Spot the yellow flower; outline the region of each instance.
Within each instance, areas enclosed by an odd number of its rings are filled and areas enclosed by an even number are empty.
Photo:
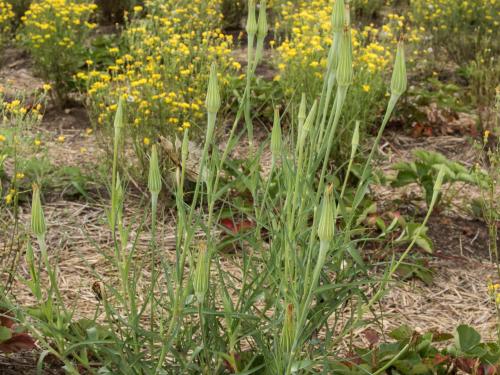
[[[52,86],[48,83],[47,83],[43,85],[43,89],[45,92],[49,92],[47,91],[51,90]]]
[[[87,152],[87,148],[83,147],[80,148],[80,153],[83,154],[85,154]]]
[[[5,199],[6,204],[10,204],[11,203],[14,196],[15,192],[13,194],[12,190],[10,193],[6,195],[4,199]]]
[[[362,88],[364,92],[369,92],[371,88],[370,85],[365,84],[361,86],[363,87]]]
[[[40,141],[42,140],[36,139],[35,138],[34,145],[36,146],[40,146],[42,142]]]
[[[0,134],[0,142],[2,142],[6,141],[6,137],[4,135]]]
[[[144,137],[143,141],[144,145],[148,146],[151,142],[151,141],[148,137]]]
[[[487,142],[490,135],[491,134],[489,130],[486,130],[484,133],[484,140],[485,144]]]
[[[65,137],[64,135],[60,135],[57,139],[58,142],[63,143],[65,141]]]
[[[143,7],[141,6],[134,6],[133,10],[137,13],[142,11],[143,9]]]
[[[25,175],[23,174],[25,173],[19,172],[16,173],[16,178],[17,180],[21,180],[24,179]]]

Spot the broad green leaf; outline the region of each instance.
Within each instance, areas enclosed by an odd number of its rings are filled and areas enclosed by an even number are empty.
[[[407,325],[403,325],[393,330],[389,333],[389,337],[399,341],[403,341],[411,339],[411,338],[413,334],[413,330]]]
[[[7,340],[11,339],[12,335],[12,333],[10,329],[6,327],[2,326],[0,326],[0,343],[7,341]]]
[[[456,347],[463,352],[466,353],[474,349],[478,345],[480,344],[481,340],[481,336],[476,330],[471,327],[467,325],[459,325],[456,329],[454,334]]]

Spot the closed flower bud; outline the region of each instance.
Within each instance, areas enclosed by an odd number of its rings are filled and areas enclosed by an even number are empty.
[[[345,21],[345,25],[350,26],[351,24],[350,10],[350,6],[349,3],[346,3],[344,11],[345,16],[344,23]]]
[[[189,155],[189,129],[184,130],[184,134],[181,147],[181,159],[183,165],[187,160]]]
[[[318,229],[318,236],[321,241],[329,242],[333,240],[334,235],[335,217],[335,204],[333,198],[333,185],[327,188],[323,199],[320,217]]]
[[[153,144],[150,159],[149,169],[148,184],[148,188],[152,194],[159,194],[162,187],[162,183],[160,170],[158,157],[157,146]]]
[[[405,92],[407,88],[407,78],[405,62],[404,43],[400,41],[397,47],[397,51],[391,82],[391,93],[400,96]]]
[[[339,53],[339,58],[336,75],[337,75],[337,81],[339,86],[348,86],[352,83],[353,79],[352,53],[351,44],[351,39],[350,35],[351,31],[347,26],[344,30],[340,40]]]
[[[257,20],[256,22],[255,0],[249,0],[248,5],[248,14],[246,28],[247,34],[253,37],[256,33],[258,29]]]
[[[301,102],[299,108],[298,118],[299,120],[299,124],[303,124],[306,118],[306,108],[307,104],[306,101],[306,97],[305,93],[302,93]]]
[[[333,8],[332,19],[332,28],[334,32],[342,32],[343,29],[345,25],[345,5],[344,0],[336,0]]]
[[[305,121],[303,126],[302,133],[305,135],[310,131],[314,123],[315,117],[316,117],[317,107],[317,100],[315,100],[311,109]]]
[[[193,284],[195,295],[199,303],[202,304],[204,300],[206,294],[208,290],[209,282],[210,265],[210,261],[207,249],[205,243],[199,245],[198,259],[195,270]]]
[[[289,353],[291,351],[294,340],[295,333],[295,329],[294,304],[287,304],[285,314],[281,339],[281,344],[285,353]]]
[[[122,97],[120,97],[115,115],[114,121],[115,137],[116,142],[120,142],[122,133],[124,126],[124,101]]]
[[[39,187],[37,185],[33,185],[32,205],[31,216],[31,229],[33,234],[38,237],[43,237],[46,233],[46,226],[44,214],[43,209],[41,204],[40,193]]]
[[[273,160],[276,161],[281,153],[282,141],[282,134],[281,129],[279,109],[275,107],[274,115],[274,119],[272,131],[271,136],[271,149]]]
[[[217,74],[217,68],[215,63],[212,63],[211,67],[208,87],[206,101],[206,105],[208,113],[217,113],[220,108],[221,104],[221,99],[219,89]]]
[[[267,36],[269,28],[268,26],[267,19],[267,7],[266,0],[262,0],[260,3],[257,34],[259,39],[263,39]]]
[[[358,121],[356,121],[355,127],[352,138],[351,143],[351,147],[352,153],[353,155],[356,151],[359,145],[360,131],[359,133],[360,122]]]

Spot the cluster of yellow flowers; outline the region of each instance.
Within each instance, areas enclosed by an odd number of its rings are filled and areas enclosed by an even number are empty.
[[[97,26],[89,21],[97,7],[92,1],[52,0],[43,1],[34,1],[21,19],[23,23],[22,32],[18,34],[18,38],[29,51],[36,63],[37,67],[47,80],[55,80],[55,92],[62,95],[66,90],[73,73],[78,69],[86,52],[86,39],[90,31]]]
[[[217,62],[222,87],[228,84],[230,79],[230,72],[235,72],[241,68],[231,55],[232,36],[224,34],[218,27],[223,18],[219,9],[222,0],[209,1],[191,0],[183,4],[159,1],[147,1],[144,7],[138,6],[132,10],[139,16],[133,16],[123,36],[128,46],[122,51],[115,47],[109,51],[116,56],[114,64],[108,66],[106,71],[89,70],[78,74],[78,78],[86,82],[93,114],[98,124],[110,124],[116,108],[118,99],[122,95],[128,102],[129,124],[133,124],[130,131],[135,141],[139,140],[146,145],[150,143],[150,138],[165,135],[191,127],[195,129],[204,123],[204,100],[210,65],[213,61]],[[90,60],[86,65],[93,66]]]
[[[77,32],[83,29],[92,29],[96,27],[96,24],[88,22],[89,17],[97,7],[97,5],[64,0],[44,0],[46,1],[32,3],[29,9],[21,19],[27,30],[27,36],[35,49],[46,48],[54,44],[67,49],[72,49],[80,38]]]
[[[38,93],[32,100],[30,104],[21,99],[7,100],[3,97],[4,88],[0,85],[0,168],[5,161],[14,154],[20,152],[15,150],[20,148],[24,143],[25,130],[37,124],[41,121],[44,107],[46,91]],[[14,158],[13,163],[15,167],[15,173],[13,174],[9,189],[3,199],[6,204],[11,204],[20,188],[21,184],[25,183],[25,174],[19,167],[19,159]],[[41,143],[37,144],[37,140],[35,137],[34,145],[38,147]],[[0,197],[2,194],[0,183]]]
[[[5,2],[4,0],[0,0],[0,49],[11,30],[11,24],[12,20],[15,16],[10,3]]]
[[[444,46],[452,56],[460,63],[463,58],[473,58],[475,53],[485,47],[478,42],[485,40],[488,45],[496,47],[496,54],[500,49],[500,0],[414,0],[412,2],[411,17],[414,22],[424,27],[432,34],[434,43]]]
[[[313,76],[317,85],[321,83],[327,62],[328,51],[333,41],[331,18],[334,0],[314,0],[310,1],[288,2],[281,6],[281,20],[276,22],[275,28],[287,36],[276,49],[278,53],[278,66],[280,73],[275,79],[280,80],[286,77],[286,81],[291,77],[302,77],[310,83]],[[353,59],[358,78],[363,75],[365,81],[360,84],[369,85],[370,77],[384,71],[392,61],[396,43],[404,27],[405,17],[394,14],[389,14],[387,23],[380,28],[376,28],[373,24],[367,25],[362,30],[352,29]],[[407,31],[405,38],[411,42],[415,42],[420,39],[415,31]],[[285,92],[297,87],[297,82],[290,82],[284,82]]]
[[[496,283],[495,285],[490,279],[488,282],[488,293],[497,306],[500,306],[500,284]]]

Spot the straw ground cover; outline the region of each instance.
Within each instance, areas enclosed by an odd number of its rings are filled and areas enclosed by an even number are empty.
[[[157,135],[149,124],[143,135],[134,120],[140,110],[157,116],[156,107],[137,103],[135,90],[155,87],[155,64],[161,68],[162,57],[126,68],[126,75],[140,73],[139,83],[126,92],[119,73],[110,87],[121,92],[103,106],[103,128],[89,126],[83,110],[72,108],[63,114],[49,110],[41,124],[39,116],[51,87],[48,83],[28,95],[13,96],[10,88],[2,97],[2,179],[5,196],[2,207],[2,239],[4,265],[0,348],[3,353],[39,349],[37,372],[57,368],[68,373],[384,373],[397,372],[449,373],[458,369],[470,373],[496,373],[498,361],[495,306],[498,310],[495,258],[495,169],[478,167],[476,172],[462,172],[481,158],[462,158],[460,168],[440,157],[440,163],[415,165],[423,171],[417,183],[394,194],[394,161],[412,161],[407,146],[397,147],[403,136],[387,137],[386,128],[394,114],[400,111],[407,86],[404,42],[399,42],[380,82],[386,85],[385,110],[372,138],[347,108],[349,93],[357,85],[349,7],[340,0],[333,5],[332,40],[316,95],[306,93],[295,103],[285,98],[282,107],[255,92],[269,93],[256,73],[264,61],[269,31],[266,2],[249,2],[246,19],[247,59],[241,64],[246,72],[232,91],[223,90],[226,76],[216,57],[205,63],[197,101],[202,107],[198,133],[191,124]],[[481,197],[478,214],[482,221],[472,222],[463,207],[463,198]],[[134,22],[166,20],[147,17],[155,2],[132,8]],[[495,153],[490,132],[481,137],[481,145],[489,149],[487,165],[493,165]],[[348,130],[343,156],[336,151],[337,135]],[[447,151],[446,138],[420,145]],[[460,256],[482,250],[488,255],[476,262]],[[146,29],[152,36],[137,42],[154,47],[156,28]],[[457,244],[454,249],[441,240],[443,227]],[[24,150],[35,150],[43,162],[32,162]],[[467,185],[448,184],[459,171]],[[423,251],[432,251],[431,240],[435,239],[434,260],[421,256]],[[94,148],[99,137],[109,146],[101,153]],[[84,63],[102,70],[102,59]],[[67,130],[65,120],[73,117],[75,129]],[[485,345],[473,328],[458,324],[467,323],[481,331]],[[399,319],[418,329],[400,326]],[[445,346],[433,343],[447,339]],[[183,14],[181,5],[174,14]]]

